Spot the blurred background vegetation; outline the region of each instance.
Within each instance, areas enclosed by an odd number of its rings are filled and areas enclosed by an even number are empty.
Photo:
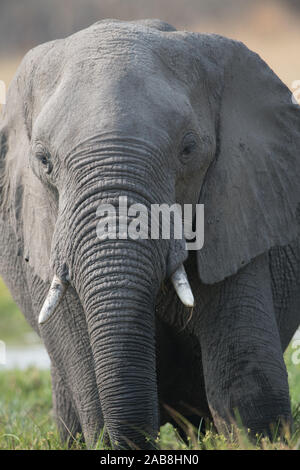
[[[159,18],[172,24],[178,29],[221,34],[242,41],[250,48],[258,53],[290,88],[294,80],[300,80],[300,0],[196,0],[36,0],[0,0],[0,77],[8,86],[23,55],[31,48],[45,41],[67,36],[99,20],[106,18],[116,18],[124,20],[131,20],[145,18]],[[0,365],[0,448],[46,448],[57,445],[57,434],[54,440],[50,437],[45,438],[46,430],[56,432],[50,417],[51,397],[48,371],[41,372],[31,368],[25,375],[16,371],[7,371],[5,367]],[[0,339],[6,342],[8,355],[11,348],[19,345],[21,352],[37,343],[38,339],[22,316],[0,278]],[[295,410],[300,403],[300,366],[291,363],[292,351],[291,345],[285,355],[289,376],[293,406]],[[26,427],[22,443],[19,436]],[[208,446],[218,446],[209,441]],[[164,439],[169,439],[167,432]],[[43,434],[43,441],[39,440]]]

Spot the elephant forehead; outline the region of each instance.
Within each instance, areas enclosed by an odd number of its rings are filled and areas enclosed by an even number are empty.
[[[84,73],[85,69],[90,73],[94,70],[101,71],[120,72],[123,68],[125,72],[131,67],[153,74],[158,72],[166,74],[170,73],[189,86],[194,76],[198,75],[199,69],[196,73],[195,61],[190,46],[185,40],[185,34],[174,31],[164,31],[135,22],[125,22],[114,20],[107,20],[93,25],[63,40],[64,48],[64,66],[74,73]]]
[[[61,145],[63,141],[72,141],[72,143],[84,140],[89,136],[106,131],[121,131],[135,137],[147,135],[149,139],[157,137],[157,129],[171,138],[176,129],[187,123],[191,113],[188,97],[181,85],[173,80],[171,85],[161,73],[147,75],[133,67],[120,68],[114,73],[108,70],[109,77],[96,64],[89,73],[86,69],[80,74],[66,73],[52,95],[36,114],[34,121],[34,134],[42,138],[42,134],[49,134],[49,140],[55,139],[57,145]]]
[[[77,142],[85,140],[87,135],[94,135],[99,132],[119,130],[136,137],[144,135],[146,129],[148,138],[155,138],[158,129],[172,139],[173,134],[188,126],[192,118],[190,95],[194,69],[192,65],[192,60],[182,36],[175,32],[167,32],[133,23],[109,21],[94,25],[54,44],[47,54],[43,55],[34,76],[38,87],[34,95],[32,111],[33,134],[43,141],[43,133],[48,141],[55,139],[56,146],[70,140]],[[188,70],[188,79],[183,75],[182,70]],[[190,66],[185,62],[191,62]]]
[[[147,67],[153,70],[158,61],[158,57],[161,47],[161,32],[127,24],[126,26],[118,23],[105,23],[103,24],[97,24],[65,39],[65,57],[69,62],[69,66],[76,68],[81,64],[83,69],[91,61],[95,66],[98,62],[103,68],[108,67],[122,66],[137,65]]]

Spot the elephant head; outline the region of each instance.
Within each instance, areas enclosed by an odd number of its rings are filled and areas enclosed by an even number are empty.
[[[148,208],[154,204],[205,204],[205,244],[196,253],[200,283],[216,283],[235,273],[252,259],[276,245],[283,245],[295,238],[297,232],[296,213],[299,196],[300,113],[287,88],[259,57],[242,44],[219,36],[179,32],[159,21],[125,22],[107,19],[65,39],[54,41],[35,48],[26,55],[11,85],[1,120],[1,210],[16,235],[18,255],[27,261],[24,265],[31,274],[33,292],[41,283],[50,290],[45,302],[45,289],[35,298],[36,322],[41,308],[39,328],[53,362],[64,370],[65,379],[73,390],[73,399],[85,436],[89,436],[93,410],[101,409],[108,434],[115,445],[144,444],[144,434],[155,435],[158,425],[155,337],[154,330],[156,297],[165,278],[172,277],[183,301],[191,305],[192,297],[182,264],[188,256],[184,240],[146,239],[98,239],[97,234],[97,208],[102,204],[118,205],[119,196],[126,196],[129,204],[142,204]],[[84,343],[79,356],[68,357],[65,347],[72,343]],[[66,308],[73,301],[76,314],[69,318]],[[93,379],[97,389],[85,396],[83,391],[91,389]]]

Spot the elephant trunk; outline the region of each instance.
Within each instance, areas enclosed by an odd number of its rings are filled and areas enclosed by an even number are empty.
[[[154,313],[155,294],[159,286],[153,268],[153,263],[149,259],[149,250],[135,242],[124,240],[122,244],[118,241],[107,242],[98,247],[98,252],[85,253],[84,257],[80,255],[82,266],[79,274],[80,280],[79,294],[86,314],[101,405],[105,423],[112,445],[118,448],[127,447],[132,445],[145,447],[146,437],[154,437],[158,429],[158,411],[157,398]]]
[[[143,448],[147,446],[146,439],[156,436],[159,424],[156,370],[155,329],[155,301],[162,282],[166,275],[170,244],[169,240],[125,237],[102,238],[97,235],[99,206],[106,205],[118,209],[120,202],[119,195],[126,196],[128,207],[142,203],[149,211],[152,204],[173,200],[169,184],[162,178],[159,164],[155,168],[149,164],[149,153],[161,164],[161,155],[153,153],[153,149],[138,142],[134,145],[108,141],[93,147],[79,149],[76,154],[70,155],[68,162],[69,168],[67,189],[60,203],[60,213],[53,244],[53,268],[59,279],[68,280],[75,289],[85,312],[93,359],[93,363],[105,425],[113,446],[117,448],[136,446]],[[189,303],[194,300],[187,294],[186,280],[182,272],[180,277],[174,278],[178,294]],[[116,224],[117,232],[122,224],[120,213],[116,210]],[[177,251],[179,260],[174,266],[181,264],[183,251]]]
[[[120,298],[103,300],[99,306],[87,307],[87,310],[93,309],[89,322],[91,340],[95,363],[97,380],[100,392],[100,400],[107,429],[113,446],[127,446],[132,444],[145,446],[145,436],[152,437],[157,432],[158,422],[155,347],[154,336],[154,308],[142,299],[132,298],[127,288],[117,290]],[[113,278],[111,282],[120,283],[123,277]]]
[[[99,179],[92,180],[86,189],[76,190],[77,194],[81,192],[81,204],[77,204],[70,218],[71,227],[67,257],[71,283],[76,290],[85,311],[93,358],[96,378],[105,426],[113,447],[120,448],[135,446],[143,448],[147,447],[146,439],[156,437],[159,424],[157,390],[155,338],[155,305],[156,297],[165,274],[168,242],[148,239],[105,239],[97,237],[97,228],[100,220],[96,214],[100,206],[109,204],[116,209],[116,227],[120,227],[120,216],[118,212],[120,190],[123,197],[126,196],[130,207],[133,203],[143,203],[149,207],[150,196],[141,190],[134,192],[127,189],[125,184],[133,186],[134,176],[129,183],[127,175],[116,195],[115,187],[119,182],[109,179],[99,188]]]

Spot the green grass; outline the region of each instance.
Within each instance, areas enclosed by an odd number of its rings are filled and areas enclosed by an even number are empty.
[[[8,290],[0,277],[0,339],[10,345],[12,344],[23,345],[37,341],[38,337],[33,331],[12,299]]]
[[[66,449],[66,445],[62,445],[57,432],[52,413],[50,374],[46,371],[41,371],[32,367],[24,371],[13,370],[0,373],[0,449],[4,450],[13,449],[43,450],[56,449]],[[268,439],[261,439],[258,435],[256,443],[251,443],[246,434],[241,430],[234,432],[227,438],[217,434],[212,430],[208,431],[205,436],[199,436],[197,430],[189,427],[189,440],[188,445],[181,441],[173,427],[169,423],[161,428],[160,435],[156,442],[157,448],[167,450],[180,449],[178,450],[193,449],[199,450],[236,449],[295,449],[300,450],[300,411],[294,408],[295,430],[293,436],[288,436],[285,443],[277,439],[274,443],[270,443]],[[76,450],[85,449],[78,436],[72,442],[72,448]],[[100,440],[96,448],[103,448]]]
[[[30,368],[25,371],[15,370],[0,372],[0,449],[49,449],[49,446],[56,444],[56,448],[60,447],[59,439],[52,416],[51,407],[51,394],[50,373],[47,371],[41,371],[34,368]]]
[[[53,417],[52,412],[50,373],[32,367],[24,371],[15,370],[5,371],[0,369],[0,449],[65,449],[66,445],[61,444]],[[291,344],[285,354],[285,359],[288,369],[291,397],[295,422],[295,428],[293,436],[288,436],[284,445],[281,440],[271,444],[268,440],[257,437],[257,443],[251,443],[243,431],[234,432],[228,437],[216,434],[213,430],[208,431],[205,436],[198,436],[198,430],[192,428],[185,422],[189,429],[189,440],[188,444],[182,442],[173,427],[169,424],[162,427],[156,445],[160,449],[215,449],[300,449],[300,365],[293,364],[292,357],[294,351]],[[10,344],[25,344],[32,339],[32,331],[15,305],[3,283],[0,280],[0,338]],[[79,450],[85,448],[78,437],[72,440],[72,448]],[[101,438],[97,448],[102,448]]]
[[[295,349],[292,348],[292,343],[284,354],[285,362],[287,367],[288,373],[288,377],[291,397],[292,405],[293,409],[294,408],[300,407],[300,369],[300,364],[294,364],[292,358],[295,353]],[[297,354],[298,359],[300,356],[300,354]]]

